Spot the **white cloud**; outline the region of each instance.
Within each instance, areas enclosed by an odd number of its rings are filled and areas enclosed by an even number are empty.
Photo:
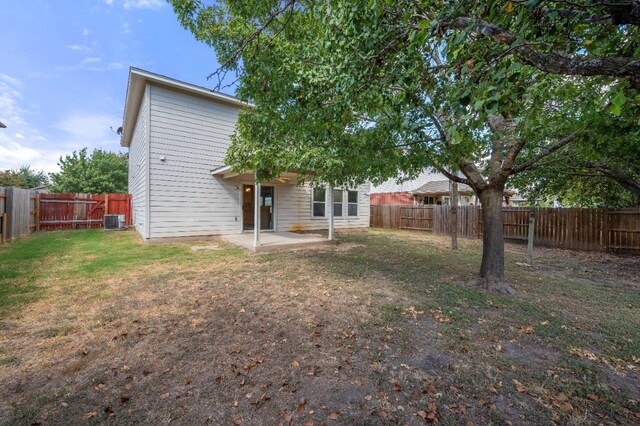
[[[72,65],[58,66],[55,70],[59,72],[72,72],[82,70],[98,72],[101,72],[124,69],[125,64],[121,62],[111,62],[106,65],[100,66],[101,58],[93,57],[88,57],[76,65]]]
[[[86,146],[90,151],[96,148],[100,148],[114,150],[118,150],[119,146],[119,137],[111,131],[111,127],[116,128],[120,126],[122,120],[119,116],[100,113],[72,112],[56,123],[55,127],[64,133],[65,146],[71,151],[79,149]]]
[[[118,114],[113,114],[90,112],[71,112],[66,114],[54,125],[54,129],[48,129],[47,134],[43,134],[29,122],[35,116],[28,110],[22,106],[23,98],[20,89],[22,83],[17,79],[5,74],[0,74],[0,120],[8,127],[0,130],[0,170],[15,169],[26,164],[37,170],[43,170],[47,172],[55,172],[59,170],[57,163],[60,157],[69,154],[73,151],[87,146],[91,152],[94,148],[102,148],[106,150],[120,151],[119,136],[111,131],[110,127],[116,128],[120,126],[122,119]]]
[[[10,85],[17,87],[21,87],[22,85],[21,81],[8,75],[4,74],[0,74],[0,80]]]
[[[39,131],[31,126],[26,119],[30,112],[20,106],[22,95],[19,90],[22,84],[19,80],[5,74],[0,74],[0,121],[6,125],[7,129],[0,129],[0,170],[13,169],[29,163],[32,167],[50,172],[58,169],[56,163],[61,153],[54,149],[51,149],[47,139],[41,135]]]
[[[73,51],[80,52],[90,53],[94,50],[88,46],[84,45],[73,44],[75,45],[69,45],[66,47]]]
[[[111,6],[113,5],[113,0],[106,0],[104,1],[106,5]]]
[[[162,8],[166,3],[162,0],[125,0],[123,6],[126,9],[158,9]]]
[[[89,31],[91,30],[85,28],[83,31],[83,36],[86,36],[92,33],[92,31]]]

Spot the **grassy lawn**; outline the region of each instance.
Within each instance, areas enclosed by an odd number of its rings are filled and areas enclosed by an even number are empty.
[[[513,297],[500,297],[463,287],[479,266],[481,247],[476,241],[461,240],[461,250],[451,252],[446,239],[420,233],[374,230],[364,234],[339,235],[339,243],[321,248],[253,255],[221,244],[223,250],[191,252],[191,244],[143,245],[133,232],[76,231],[40,233],[11,245],[0,246],[0,424],[172,423],[181,424],[419,424],[436,421],[442,424],[636,424],[640,422],[640,265],[639,258],[537,249],[535,267],[523,267],[524,252],[521,246],[507,246],[507,277],[519,293]]]

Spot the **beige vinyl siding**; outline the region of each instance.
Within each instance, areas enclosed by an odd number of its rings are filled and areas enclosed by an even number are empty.
[[[302,186],[288,185],[278,185],[276,189],[276,207],[277,211],[276,220],[278,231],[307,231],[328,229],[328,217],[330,205],[325,207],[326,217],[312,217],[311,187],[307,185]],[[347,203],[347,192],[344,193],[343,204],[343,216],[334,218],[334,229],[363,228],[369,227],[370,201],[369,193],[370,185],[366,183],[357,187],[358,195],[358,217],[348,216]]]
[[[145,93],[136,123],[129,150],[128,191],[132,196],[133,224],[138,233],[144,238],[146,234],[146,228],[147,206],[146,202],[147,196],[146,190],[148,181],[147,170],[149,136],[147,131],[149,114],[148,107],[148,95]]]
[[[227,149],[231,143],[230,137],[234,132],[238,114],[238,107],[151,85],[150,186],[150,238],[204,236],[237,233],[241,232],[240,192],[236,183],[211,176],[211,170],[223,165]]]

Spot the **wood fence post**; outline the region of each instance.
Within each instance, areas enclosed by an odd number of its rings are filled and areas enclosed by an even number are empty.
[[[454,181],[450,180],[450,208],[451,216],[450,220],[451,242],[451,249],[456,250],[458,249],[458,183]]]
[[[603,210],[603,214],[602,237],[602,244],[605,252],[609,251],[609,219],[608,208],[604,208]]]
[[[36,228],[36,232],[40,231],[40,196],[39,192],[36,196],[36,201],[35,199],[36,204],[35,208],[36,212],[35,223]]]
[[[533,242],[534,238],[535,220],[535,209],[533,206],[530,211],[529,220],[528,230],[527,249],[527,263],[532,266],[533,263]]]
[[[7,241],[7,226],[8,216],[6,212],[2,214],[2,241],[3,243]]]
[[[109,213],[109,209],[108,211],[109,203],[109,194],[105,194],[104,209],[104,215],[110,214]]]

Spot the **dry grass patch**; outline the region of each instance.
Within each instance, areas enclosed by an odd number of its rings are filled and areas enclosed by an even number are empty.
[[[133,233],[75,232],[39,234],[17,245],[0,249],[1,291],[31,296],[5,305],[0,325],[0,421],[7,424],[109,422],[113,423],[246,424],[422,424],[436,420],[444,424],[529,423],[637,423],[640,379],[637,366],[640,314],[637,275],[600,274],[597,280],[588,280],[589,261],[579,263],[586,271],[577,278],[563,269],[575,266],[582,257],[543,251],[534,268],[524,269],[514,265],[522,256],[517,246],[510,247],[507,262],[509,276],[520,291],[514,299],[497,297],[459,286],[478,266],[481,246],[466,240],[458,252],[450,252],[447,240],[419,233],[380,231],[342,236],[335,246],[251,256],[228,246],[219,251],[190,251],[191,244],[143,246]],[[609,262],[627,265],[627,258],[611,257]]]

